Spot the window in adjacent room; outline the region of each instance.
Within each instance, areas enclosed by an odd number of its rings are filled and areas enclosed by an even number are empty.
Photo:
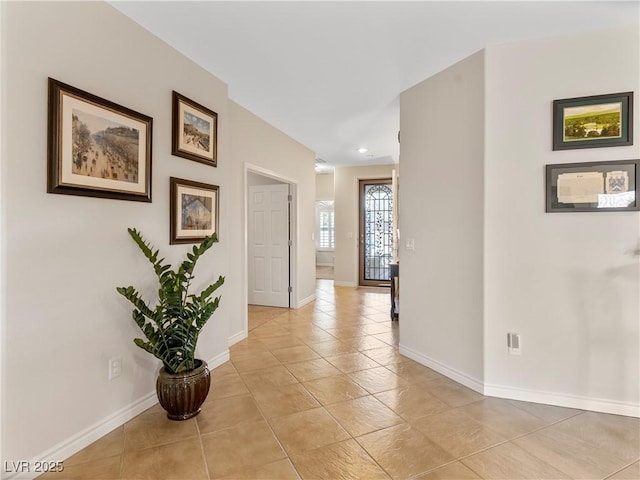
[[[335,247],[335,226],[334,205],[334,201],[316,201],[317,221],[317,248],[323,250],[333,250]]]

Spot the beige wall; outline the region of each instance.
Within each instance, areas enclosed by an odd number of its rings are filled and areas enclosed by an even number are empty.
[[[484,53],[479,52],[413,87],[401,94],[401,154],[402,174],[400,179],[399,212],[401,237],[400,264],[401,347],[406,354],[432,366],[445,365],[456,379],[475,389],[482,389],[483,375],[483,255]],[[414,240],[415,250],[405,249],[407,240]]]
[[[316,200],[321,201],[325,201],[334,200],[334,174],[316,174]]]
[[[88,2],[50,3],[2,2],[2,154],[1,158],[2,252],[2,419],[2,460],[62,460],[156,402],[154,384],[159,362],[133,344],[133,338],[141,335],[131,318],[130,305],[114,291],[116,286],[134,284],[149,298],[155,298],[156,279],[150,266],[127,235],[126,228],[134,225],[174,264],[182,260],[190,246],[169,245],[169,176],[175,176],[220,186],[220,242],[202,259],[196,274],[196,287],[221,274],[226,276],[220,307],[201,334],[197,355],[214,365],[228,359],[228,342],[246,336],[246,277],[244,269],[244,161],[295,177],[301,187],[298,215],[301,235],[308,239],[299,256],[299,297],[313,295],[313,202],[315,197],[314,154],[227,99],[227,85],[153,36],[106,3]],[[47,77],[51,77],[153,117],[153,203],[144,203],[46,193],[47,111]],[[171,156],[171,98],[173,89],[219,113],[218,168]],[[123,375],[109,382],[107,376],[108,359],[120,355],[123,361]]]
[[[273,185],[287,183],[280,180],[255,173],[249,172],[247,176],[247,185],[252,186]]]
[[[258,117],[234,102],[230,102],[231,126],[231,146],[236,174],[240,174],[249,165],[260,173],[262,169],[295,185],[296,192],[295,217],[297,228],[297,237],[293,239],[297,253],[293,270],[295,275],[292,305],[299,307],[315,298],[315,243],[314,239],[315,225],[315,153],[265,122]],[[243,198],[238,199],[240,206],[245,203],[246,191]],[[244,219],[245,211],[237,220]]]
[[[229,121],[226,85],[157,39],[105,3],[4,3],[3,48],[6,67],[2,93],[3,173],[4,240],[6,248],[5,326],[8,342],[5,350],[3,435],[5,442],[4,459],[27,459],[56,446],[60,447],[84,430],[102,422],[119,419],[123,410],[144,399],[153,402],[154,383],[158,362],[133,344],[132,339],[140,334],[132,320],[130,305],[114,291],[116,286],[135,284],[146,297],[153,297],[157,282],[150,266],[127,235],[127,226],[137,227],[173,263],[182,259],[189,246],[169,246],[169,176],[191,179],[220,186],[220,241],[199,264],[196,283],[200,286],[220,273],[227,276],[220,308],[201,333],[198,355],[207,361],[225,358],[230,319],[241,314],[229,300],[240,286],[228,269],[238,255],[229,240],[231,205],[225,196],[232,178],[228,135]],[[153,203],[46,194],[46,158],[47,80],[49,76],[153,117]],[[171,156],[171,96],[174,89],[219,113],[218,168]],[[108,358],[122,355],[123,375],[109,382],[107,375]],[[25,371],[31,372],[29,382],[22,377]]]
[[[544,213],[544,169],[546,164],[633,159],[640,159],[640,30],[634,27],[496,46],[487,49],[487,74],[485,238],[485,376],[487,392],[491,394],[630,415],[640,414],[640,256],[632,255],[640,237],[640,212]],[[635,90],[634,121],[634,146],[551,151],[552,100]],[[519,332],[522,339],[522,357],[507,355],[505,332]],[[525,123],[536,128],[521,128]]]
[[[401,305],[400,351],[488,395],[636,416],[640,410],[640,257],[634,254],[640,232],[639,212],[544,213],[544,165],[640,158],[639,144],[623,147],[552,151],[552,101],[558,99],[635,90],[634,139],[640,138],[638,100],[640,31],[634,27],[494,46],[468,58],[401,94],[402,172],[399,207],[403,242],[415,238],[415,251],[401,249],[400,301]],[[519,356],[507,354],[506,333],[520,333],[523,353]],[[617,45],[613,55],[609,47]]]
[[[358,233],[359,229],[358,200],[358,179],[391,178],[393,170],[398,170],[398,165],[380,165],[378,166],[356,167],[335,167],[334,171],[335,185],[335,220],[336,238],[334,274],[334,281],[336,286],[358,286]]]

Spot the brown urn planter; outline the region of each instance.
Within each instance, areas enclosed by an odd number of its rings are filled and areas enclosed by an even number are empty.
[[[198,414],[208,394],[210,386],[210,373],[207,363],[201,360],[195,359],[196,368],[188,372],[184,372],[177,374],[171,374],[167,372],[164,367],[160,369],[156,384],[156,390],[160,405],[167,411],[168,418],[172,420],[186,420]]]

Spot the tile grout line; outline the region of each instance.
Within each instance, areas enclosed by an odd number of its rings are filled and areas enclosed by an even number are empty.
[[[291,459],[287,451],[282,444],[280,440],[273,429],[259,403],[256,399],[252,391],[246,383],[244,379],[240,373],[236,371],[240,379],[243,383],[251,396],[253,401],[272,434],[285,456],[294,469],[299,478],[303,479],[294,463]],[[257,467],[261,465],[257,465]]]
[[[125,425],[127,424],[125,424],[121,426],[123,430],[122,447],[120,458],[120,462],[119,469],[118,479],[122,478],[124,464],[125,448],[126,436]]]
[[[557,421],[545,426],[538,428],[526,433],[519,435],[480,449],[471,453],[457,458],[456,461],[458,461],[482,478],[484,478],[470,466],[463,462],[463,460],[500,446],[507,444],[511,444],[515,447],[520,449],[530,455],[552,468],[561,472],[571,478],[568,474],[559,468],[540,458],[533,453],[526,450],[513,442],[513,441],[538,432],[544,429],[562,422],[563,421],[585,412],[581,412],[577,414]],[[500,436],[503,436],[489,426],[475,419],[463,411],[456,412],[465,416],[473,421],[478,423],[492,432]],[[452,410],[459,410],[467,405],[462,405],[462,406],[453,408]],[[478,400],[478,401],[467,404],[476,403],[483,400]],[[525,413],[529,413],[522,409]],[[536,416],[536,418],[542,419]]]
[[[461,463],[459,459],[455,459],[451,461],[441,465],[416,474],[409,477],[408,480],[413,480],[417,478],[422,476],[427,475],[437,470],[453,464],[456,463]],[[485,478],[480,476],[477,472],[470,468],[474,473],[478,475],[479,478]],[[462,464],[466,467],[469,468],[466,465]]]
[[[391,474],[379,464],[375,458],[369,453],[363,445],[359,442],[357,437],[347,430],[345,426],[340,423],[339,419],[335,418],[333,414],[329,410],[325,408],[328,414],[349,434],[351,439],[355,441],[356,443],[365,453],[383,472],[389,476],[389,478],[393,478]],[[359,437],[363,436],[367,434],[376,432],[391,427],[383,427],[385,428],[380,428],[362,435],[359,435]],[[365,398],[368,396],[375,398],[372,393],[368,395],[360,398]],[[338,403],[345,403],[343,402],[336,402],[334,405]],[[335,443],[340,443],[339,441]],[[347,400],[345,401],[351,401]]]
[[[200,446],[201,452],[203,458],[205,470],[207,476],[207,480],[211,480],[211,476],[209,470],[208,463],[202,439],[202,435],[200,429],[198,419],[198,415],[195,416],[196,429],[198,434],[198,438]]]
[[[342,429],[350,438],[336,442],[335,442],[311,449],[307,450],[304,452],[300,452],[301,454],[305,453],[322,448],[341,443],[350,439],[354,440],[370,459],[386,474],[391,478],[391,476],[374,458],[370,456],[369,452],[363,447],[351,433],[347,431],[345,427],[336,419],[326,407],[325,405],[321,403],[318,399],[313,393],[308,391],[301,381],[291,373],[284,363],[283,365],[287,371],[292,374],[297,381],[312,397],[316,399],[321,406],[315,408],[322,408]],[[288,451],[284,447],[281,443],[271,424],[264,414],[257,401],[256,403],[254,396],[254,400],[264,419],[268,425],[277,441],[280,446],[287,456],[287,457],[301,479],[302,477],[294,462],[292,461]],[[328,359],[318,352],[315,352],[320,355],[320,359],[321,359],[327,362],[335,368],[337,367],[327,360]],[[340,373],[340,375],[345,376],[349,378],[347,373],[339,369],[337,369]],[[295,337],[299,339],[304,343],[313,350],[313,349],[310,345],[306,344],[305,340],[298,337],[294,334]],[[253,394],[246,384],[246,383],[240,374],[241,379],[253,397]],[[364,397],[369,396],[373,396],[373,394],[369,393]],[[340,338],[334,336],[339,342]],[[321,330],[326,331],[321,327],[318,326]],[[326,332],[328,333],[333,336],[330,332]],[[301,363],[299,362],[291,362],[294,363]],[[346,402],[353,399],[348,399]],[[358,351],[357,353],[363,353]],[[326,376],[321,378],[327,378]],[[362,396],[358,398],[363,398]],[[340,403],[339,401],[335,403]],[[311,410],[309,409],[304,411]]]
[[[640,458],[633,461],[627,465],[612,473],[603,479],[606,480],[607,480],[611,478],[615,475],[630,467],[639,461],[640,461]]]
[[[385,469],[379,463],[366,449],[358,440],[357,437],[353,435],[342,425],[338,419],[334,417],[332,413],[327,409],[325,407],[325,409],[332,418],[345,430],[356,443],[359,447],[371,460],[374,464],[378,466],[378,468],[387,475],[388,475],[389,478],[393,478],[391,474]],[[369,392],[369,395],[366,396],[371,396],[372,398],[376,398],[373,393]],[[332,365],[333,365],[331,362],[324,357],[323,356],[324,359]],[[376,431],[383,430],[381,429],[377,429]],[[358,353],[362,353],[363,352],[358,351]],[[365,388],[365,392],[366,390],[367,392],[369,391]],[[401,418],[404,418],[400,416],[398,416]],[[340,402],[335,402],[338,403],[342,403]],[[361,397],[359,398],[363,398],[365,397]],[[373,432],[369,432],[367,433],[371,433]],[[338,368],[334,366],[336,365],[333,366],[336,368]],[[394,410],[389,409],[392,411]],[[397,412],[393,412],[396,413],[397,415]],[[374,360],[373,360],[374,362],[376,361]],[[345,374],[345,372],[342,373]],[[360,386],[363,388],[362,386],[362,385]],[[369,358],[371,357],[366,357]],[[349,372],[352,373],[354,372]],[[345,400],[348,401],[350,400]]]
[[[446,463],[435,468],[440,468],[444,466],[459,460],[463,459],[481,452],[494,447],[507,443],[510,443],[511,441],[536,432],[545,428],[547,428],[555,424],[563,421],[566,420],[572,417],[566,417],[568,418],[561,419],[557,421],[543,426],[538,429],[535,429],[531,431],[515,437],[511,439],[505,439],[504,441],[491,446],[484,449],[481,449],[477,451],[463,457],[459,457],[454,460],[451,462]],[[383,367],[392,373],[399,376],[401,378],[412,384],[417,384],[418,382],[414,379],[415,380],[408,379],[399,375],[390,368],[389,369],[389,365],[385,365],[379,364]],[[342,426],[342,425],[331,413],[326,407],[325,405],[321,405],[321,406],[334,420],[338,422],[338,424]],[[361,353],[369,358],[371,358],[374,362],[379,363],[381,363],[373,358],[370,357],[364,352],[358,348],[357,347],[358,353]],[[410,421],[401,415],[398,414],[398,412],[393,412],[399,415],[407,424],[412,425]],[[307,343],[306,339],[301,339],[301,338],[294,334],[295,336],[308,346],[313,349],[313,347]],[[541,420],[545,420],[532,414],[523,409],[520,409],[520,410]],[[481,401],[486,398],[488,398],[483,396],[483,398],[470,402],[466,404],[467,405]],[[458,407],[453,407],[445,402],[443,400],[443,403],[447,404],[448,407],[450,407],[449,410],[454,410],[460,407]],[[352,438],[363,448],[359,441],[348,432],[351,438]],[[374,393],[370,391],[368,396],[373,396],[371,397],[376,398]],[[340,372],[344,375],[348,375],[354,372]],[[362,337],[371,336],[374,338],[378,338],[373,335],[366,334]],[[322,356],[322,353],[320,357],[326,361],[327,361],[326,357]],[[391,348],[396,348],[395,345],[390,345]],[[317,325],[316,326],[322,330],[324,330],[323,328]],[[583,412],[579,412],[572,416],[578,415]],[[486,425],[484,426],[487,428],[489,428],[489,430],[493,431],[490,427],[486,427]],[[336,337],[338,341],[342,340],[338,337]],[[419,474],[417,475],[420,475],[425,473],[427,472],[423,472]],[[373,430],[375,431],[382,430],[380,429],[376,429],[378,430]],[[385,471],[387,470],[381,469],[387,473],[389,473]],[[327,332],[331,335],[334,335],[329,332]],[[359,384],[356,380],[356,382],[361,386],[363,385]],[[431,471],[436,469],[432,469],[428,471]],[[393,388],[392,388],[388,390],[393,390]],[[389,410],[393,411],[395,410],[391,409]],[[464,415],[464,412],[460,412],[458,413],[463,413]],[[459,406],[461,407],[465,405],[463,405]],[[514,407],[516,407],[517,408],[518,407],[514,405]],[[362,369],[365,370],[369,370],[367,369]],[[430,380],[434,380],[436,379],[432,379]],[[304,382],[300,382],[301,384]],[[382,392],[378,392],[376,393],[380,393]],[[312,394],[314,397],[316,396]],[[345,400],[343,401],[347,401],[349,400]],[[341,402],[337,402],[335,403],[339,403]],[[373,432],[369,432],[367,433],[371,433]],[[469,417],[468,415],[465,416]],[[287,370],[289,370],[288,367]],[[285,367],[286,369],[286,364]],[[365,451],[366,453],[366,448]]]

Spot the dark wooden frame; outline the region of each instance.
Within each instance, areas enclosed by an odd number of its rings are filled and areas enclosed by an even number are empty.
[[[151,202],[151,196],[152,176],[151,172],[152,162],[152,125],[153,119],[150,117],[51,78],[48,78],[48,145],[47,192],[51,193],[147,202]],[[145,159],[139,159],[139,167],[144,163],[145,175],[136,185],[143,185],[144,191],[140,192],[123,190],[122,188],[109,188],[105,186],[100,186],[77,184],[63,181],[64,167],[72,162],[72,158],[63,158],[63,119],[65,114],[63,110],[63,96],[67,96],[76,100],[143,124],[146,131],[145,139],[139,139],[140,144],[144,143]],[[110,183],[112,179],[102,179]]]
[[[173,90],[172,113],[172,154],[181,157],[215,167],[217,167],[217,135],[218,117],[217,113],[190,99]],[[203,117],[210,117],[209,119],[213,124],[213,132],[210,141],[212,148],[211,153],[211,157],[191,152],[180,148],[180,140],[182,133],[180,127],[179,108],[181,103],[197,111]]]
[[[624,160],[614,161],[573,163],[545,165],[545,211],[550,213],[567,212],[601,212],[624,211],[636,211],[640,210],[640,198],[638,198],[640,179],[640,160],[636,159],[632,160]],[[567,206],[559,206],[557,191],[557,183],[558,175],[565,173],[575,173],[598,172],[604,173],[621,170],[626,170],[629,174],[629,189],[635,192],[635,201],[633,206],[625,207],[599,207],[591,203],[583,203],[563,204]]]
[[[202,183],[174,177],[170,177],[170,244],[179,244],[198,243],[211,233],[216,232],[219,240],[219,186]],[[206,192],[212,192],[212,196],[215,200],[215,205],[211,214],[216,217],[212,219],[213,231],[205,235],[195,237],[180,237],[177,227],[177,222],[180,217],[178,210],[178,190],[180,186],[192,187]]]
[[[553,101],[553,150],[577,149],[586,148],[608,147],[633,145],[633,92],[624,92],[620,93],[562,99]],[[566,141],[564,139],[564,109],[568,108],[612,103],[621,102],[621,121],[620,130],[621,136],[618,138],[608,137]]]

